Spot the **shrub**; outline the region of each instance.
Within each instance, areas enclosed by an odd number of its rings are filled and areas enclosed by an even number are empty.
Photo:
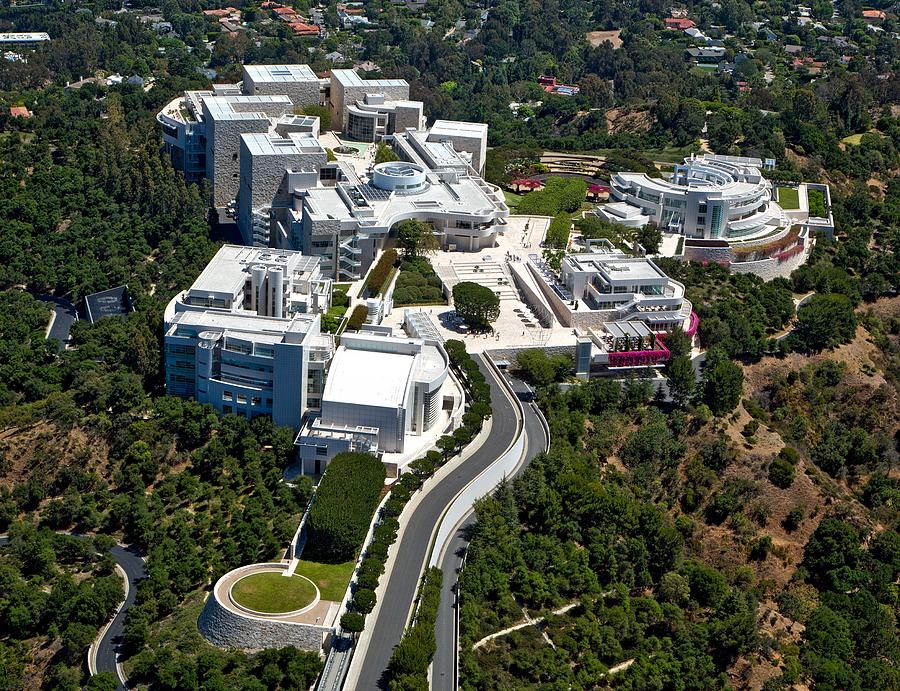
[[[399,268],[400,273],[397,279],[393,295],[393,302],[397,306],[432,303],[445,304],[441,281],[426,258],[419,257],[414,259],[402,261]]]
[[[347,308],[350,304],[350,299],[347,293],[347,289],[343,287],[339,288],[334,288],[332,296],[332,307],[342,307]]]
[[[332,562],[341,562],[354,558],[365,537],[384,484],[385,472],[383,464],[374,456],[360,453],[343,453],[337,455],[329,464],[316,493],[310,509],[307,523],[308,539],[306,548],[309,558]]]
[[[799,453],[794,449],[790,447],[785,447],[779,453],[769,466],[768,471],[769,481],[774,485],[782,489],[787,489],[793,483],[795,476],[795,468],[796,464],[799,460]]]
[[[810,216],[815,217],[822,218],[826,216],[825,199],[823,191],[809,189],[807,193],[808,208]]]
[[[347,322],[346,330],[353,331],[357,331],[362,327],[366,320],[368,315],[368,309],[363,305],[356,305]]]
[[[770,482],[777,487],[784,489],[790,487],[794,480],[795,476],[795,469],[794,465],[789,463],[779,456],[775,458],[769,466],[768,471],[768,477]]]
[[[559,214],[553,219],[548,228],[545,238],[545,246],[560,249],[567,249],[572,222],[569,214]]]
[[[796,506],[790,510],[782,522],[782,525],[786,531],[791,532],[797,529],[801,524],[804,518],[804,510],[802,506]]]
[[[526,379],[537,386],[543,386],[563,380],[572,370],[573,364],[571,357],[563,354],[548,356],[544,349],[528,349],[518,352],[516,359],[516,364],[522,371]]]
[[[774,545],[771,536],[765,535],[751,543],[749,555],[750,559],[757,561],[764,561]]]
[[[386,284],[392,273],[393,267],[397,260],[397,253],[395,249],[387,249],[381,256],[376,264],[370,271],[366,279],[364,287],[369,296],[378,296],[384,289]]]
[[[552,177],[545,181],[545,189],[528,193],[520,202],[518,212],[525,215],[532,215],[555,216],[563,212],[575,212],[580,208],[586,197],[587,183],[583,180],[576,178],[560,178]]]

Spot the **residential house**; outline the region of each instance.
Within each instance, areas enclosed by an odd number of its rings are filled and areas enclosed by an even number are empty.
[[[684,30],[696,27],[695,22],[687,18],[679,18],[671,17],[665,19],[665,23],[666,29],[684,31]]]

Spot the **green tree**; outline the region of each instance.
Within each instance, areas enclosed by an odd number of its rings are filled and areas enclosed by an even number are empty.
[[[572,359],[563,355],[548,356],[543,349],[526,349],[518,353],[516,357],[516,364],[522,371],[526,379],[537,386],[545,386],[562,379],[572,371]]]
[[[342,629],[355,635],[361,633],[365,625],[365,617],[361,614],[357,612],[346,612],[341,618],[340,624]]]
[[[635,233],[635,239],[645,250],[649,254],[655,254],[659,252],[659,248],[662,241],[662,230],[654,223],[650,223],[638,229]]]
[[[488,330],[491,323],[499,317],[500,305],[499,297],[489,288],[473,282],[465,281],[455,285],[453,289],[453,298],[456,311],[467,323],[473,330]]]
[[[111,672],[99,672],[91,676],[84,687],[88,691],[114,691],[118,686],[118,681]]]
[[[713,414],[720,416],[727,414],[736,408],[741,398],[743,383],[743,372],[739,366],[722,355],[711,351],[708,356],[701,383],[701,394],[703,402],[708,405]]]
[[[382,163],[396,161],[400,159],[393,150],[385,144],[380,142],[377,146],[374,161],[375,165]]]
[[[397,242],[404,251],[404,256],[409,259],[418,257],[419,255],[435,251],[439,247],[432,224],[417,220],[406,220],[397,224]]]
[[[303,109],[303,114],[310,116],[318,117],[320,121],[320,128],[323,132],[331,129],[332,121],[330,109],[324,106],[315,104],[306,106]]]
[[[690,399],[696,386],[696,377],[690,357],[682,355],[671,359],[667,364],[665,370],[670,397],[677,406],[684,406]]]
[[[855,334],[857,321],[851,300],[844,295],[836,293],[816,295],[799,309],[797,325],[793,335],[797,342],[806,350],[817,351],[836,346],[851,341]]]

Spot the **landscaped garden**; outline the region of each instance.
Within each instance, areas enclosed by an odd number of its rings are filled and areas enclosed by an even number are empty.
[[[393,296],[394,306],[400,306],[434,304],[445,304],[442,283],[428,260],[422,256],[403,260],[399,267],[400,272],[395,285]]]
[[[313,602],[316,596],[316,588],[309,579],[299,576],[286,577],[281,570],[254,573],[238,580],[231,589],[231,595],[235,602],[242,606],[257,612],[270,613],[281,613],[290,612],[304,608]]]
[[[335,284],[333,288],[331,308],[322,316],[321,325],[322,330],[328,333],[336,333],[341,322],[349,307],[350,299],[347,293],[350,284]]]
[[[797,188],[783,187],[778,187],[778,203],[783,209],[790,210],[800,209],[799,198],[799,193]]]
[[[807,196],[809,215],[812,217],[822,218],[826,216],[825,196],[823,191],[812,189],[808,189]]]

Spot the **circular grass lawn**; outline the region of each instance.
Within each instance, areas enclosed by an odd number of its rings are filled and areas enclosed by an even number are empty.
[[[282,571],[266,571],[245,576],[233,584],[230,596],[240,605],[256,612],[275,614],[299,610],[311,604],[315,599],[317,594],[315,585],[306,578],[299,576],[285,577]]]

